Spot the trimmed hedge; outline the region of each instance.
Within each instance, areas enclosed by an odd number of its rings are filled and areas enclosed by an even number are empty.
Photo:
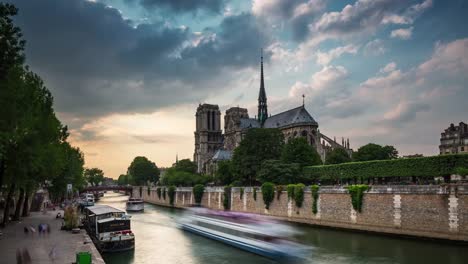
[[[346,163],[333,165],[311,166],[304,168],[304,174],[311,180],[329,180],[352,179],[365,179],[381,177],[421,177],[430,178],[442,176],[447,176],[456,173],[456,168],[461,167],[468,167],[468,154],[456,154],[454,155],[445,155],[416,158],[403,158],[391,160],[386,160]]]
[[[301,183],[297,184],[296,183],[294,190],[294,198],[296,206],[297,207],[299,208],[303,206],[302,205],[304,200],[304,191],[305,185]]]
[[[176,191],[176,187],[174,186],[169,186],[168,190],[169,202],[171,206],[174,206],[174,203]]]
[[[266,182],[265,184],[264,182],[261,188],[263,200],[265,204],[265,207],[268,211],[271,202],[273,201],[274,197],[275,186],[274,184],[270,182]]]
[[[312,208],[312,210],[313,214],[317,214],[318,210],[318,205],[319,193],[318,193],[320,186],[316,185],[311,185],[313,186],[310,186],[311,193],[313,201]]]
[[[223,200],[223,206],[225,210],[230,210],[231,198],[231,185],[224,187]]]

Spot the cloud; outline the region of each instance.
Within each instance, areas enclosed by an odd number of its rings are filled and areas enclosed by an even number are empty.
[[[313,74],[311,78],[310,83],[306,84],[300,82],[296,82],[291,88],[289,92],[289,97],[296,97],[304,94],[313,96],[317,93],[326,89],[336,89],[342,81],[346,79],[348,75],[348,71],[342,66],[325,66],[319,71]]]
[[[100,3],[77,0],[62,1],[56,0],[32,1],[14,0],[20,11],[16,21],[21,27],[27,40],[27,62],[43,79],[54,95],[56,109],[70,120],[80,120],[81,126],[86,120],[115,113],[149,113],[168,106],[203,100],[208,94],[230,88],[229,84],[235,72],[251,67],[257,67],[260,48],[268,45],[269,38],[263,34],[254,16],[245,13],[224,18],[220,24],[196,34],[184,26],[174,26],[164,20],[136,25],[130,20],[124,19],[120,11]],[[265,60],[269,61],[271,54],[265,53]],[[263,36],[258,39],[251,36]]]
[[[183,0],[123,0],[131,5],[136,3],[142,6],[147,9],[151,10],[158,9],[167,9],[176,13],[191,12],[206,11],[214,13],[221,13],[224,9],[225,4],[226,0],[189,0],[191,1]]]
[[[369,56],[376,56],[384,54],[386,51],[386,49],[382,40],[380,39],[375,39],[373,40],[368,42],[364,47],[363,51],[364,55]]]
[[[392,62],[388,64],[384,67],[379,70],[380,73],[388,73],[396,70],[397,66],[395,62]]]
[[[431,107],[427,104],[422,102],[406,101],[400,101],[396,107],[388,111],[384,115],[384,121],[389,121],[395,124],[399,124],[406,123],[415,119],[418,112],[428,111]]]
[[[390,36],[393,38],[399,38],[405,40],[410,39],[412,35],[413,27],[409,27],[411,28],[402,29],[404,28],[400,29],[392,30]]]
[[[358,51],[359,47],[351,44],[348,45],[339,47],[338,47],[327,52],[322,52],[318,51],[317,54],[317,63],[323,65],[327,65],[333,60],[340,57],[342,55],[346,53],[351,54],[356,54]]]

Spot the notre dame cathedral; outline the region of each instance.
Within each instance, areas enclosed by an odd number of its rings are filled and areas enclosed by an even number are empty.
[[[224,135],[221,129],[221,113],[218,105],[208,104],[200,104],[197,109],[196,116],[195,146],[194,161],[198,167],[198,172],[202,173],[211,174],[216,170],[216,163],[221,160],[229,160],[233,151],[240,143],[247,132],[251,128],[277,128],[283,133],[286,142],[290,139],[297,137],[302,137],[306,138],[309,144],[316,148],[323,161],[325,160],[327,153],[336,148],[343,148],[351,155],[352,151],[349,144],[349,139],[342,138],[341,144],[337,142],[335,138],[331,139],[320,132],[318,124],[305,108],[304,104],[298,107],[273,115],[268,116],[267,96],[264,83],[263,64],[263,57],[261,57],[260,88],[258,100],[258,115],[254,118],[249,117],[247,108],[233,107],[227,109],[224,118]]]

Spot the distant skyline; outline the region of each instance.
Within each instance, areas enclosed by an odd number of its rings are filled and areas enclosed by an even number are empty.
[[[146,156],[160,167],[172,166],[178,153],[179,158],[193,158],[196,107],[201,103],[219,104],[223,114],[231,106],[248,107],[250,117],[256,115],[260,72],[260,49],[264,49],[265,82],[269,113],[274,114],[301,104],[305,93],[305,106],[319,124],[319,129],[330,136],[349,138],[353,149],[370,142],[385,145],[394,145],[402,155],[414,154],[437,155],[440,133],[452,123],[468,122],[468,28],[466,24],[468,1],[416,0],[335,1],[327,0],[116,0],[40,0],[8,0],[20,9],[15,21],[22,29],[26,40],[27,65],[42,78],[55,97],[55,109],[62,122],[70,127],[70,141],[84,152],[87,167],[97,167],[103,170],[106,176],[115,178],[125,173],[134,156]]]

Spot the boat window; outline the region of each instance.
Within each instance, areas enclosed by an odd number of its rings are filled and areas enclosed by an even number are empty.
[[[111,232],[125,230],[130,230],[130,220],[113,220],[115,221],[111,221],[103,223],[98,223],[98,232],[100,233],[107,232]]]

